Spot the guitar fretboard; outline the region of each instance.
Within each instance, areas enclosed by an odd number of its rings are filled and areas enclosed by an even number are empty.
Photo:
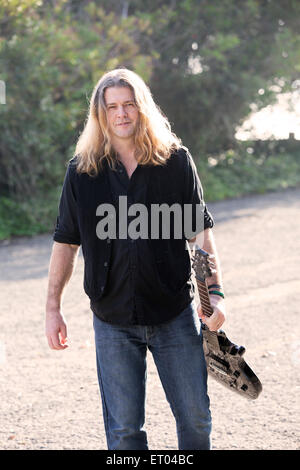
[[[207,317],[208,317],[212,316],[213,310],[210,303],[209,295],[207,286],[205,282],[206,281],[200,281],[200,280],[196,278],[201,305],[203,312]]]

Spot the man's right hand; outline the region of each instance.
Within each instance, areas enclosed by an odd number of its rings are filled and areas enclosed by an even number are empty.
[[[62,314],[58,311],[56,312],[50,311],[46,313],[46,320],[45,331],[48,342],[50,348],[56,350],[62,350],[68,347],[67,340],[68,342],[67,335],[67,326],[64,318]]]

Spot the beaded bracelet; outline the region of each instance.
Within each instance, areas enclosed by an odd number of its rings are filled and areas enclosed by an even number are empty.
[[[219,291],[212,290],[208,292],[210,293],[209,294],[219,295],[220,296],[224,299],[225,297],[223,293]]]

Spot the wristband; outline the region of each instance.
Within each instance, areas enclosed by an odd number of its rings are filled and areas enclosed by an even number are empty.
[[[223,293],[219,291],[216,291],[213,290],[209,291],[209,294],[218,295],[222,297],[224,299],[225,297]]]
[[[213,285],[209,285],[208,288],[208,289],[212,288],[216,288],[221,289],[222,288],[221,285],[215,284],[211,284]]]

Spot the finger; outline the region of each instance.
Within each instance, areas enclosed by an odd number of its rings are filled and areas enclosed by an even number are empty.
[[[60,328],[60,333],[62,337],[62,338],[66,339],[67,337],[67,328],[66,324],[62,324]]]
[[[203,310],[201,306],[201,304],[199,304],[197,308],[197,312],[199,317],[205,317]]]
[[[69,338],[61,338],[60,343],[64,348],[67,348],[69,346],[68,339]]]
[[[60,341],[61,346],[65,349],[65,348],[69,347],[68,339],[67,337],[65,338],[61,338]]]
[[[200,303],[197,308],[197,312],[199,317],[203,315],[203,311]]]
[[[200,314],[199,317],[202,322],[206,324],[208,319],[208,317],[206,315],[202,314]]]
[[[217,322],[215,318],[210,317],[206,322],[206,324],[210,331],[217,331],[218,329],[219,322]]]
[[[62,349],[62,347],[57,347],[60,345],[56,346],[55,338],[54,340],[55,341],[53,341],[51,336],[49,336],[48,338],[47,336],[48,342],[48,346],[49,344],[50,349],[55,350]]]
[[[47,338],[48,344],[50,349],[54,349],[54,348],[51,337],[49,336],[47,336]]]
[[[205,321],[207,317],[204,315],[202,310],[200,309],[202,308],[198,309],[197,308],[198,317],[204,324],[205,322]]]
[[[61,326],[60,331],[60,343],[61,345],[65,345],[66,348],[67,346],[66,344],[68,340],[67,335],[67,328],[65,324]]]
[[[210,325],[209,328],[210,331],[218,331],[218,328],[213,325]]]
[[[58,333],[56,333],[52,335],[51,338],[53,346],[53,349],[58,350],[65,349],[65,346],[62,345],[59,339],[59,337]]]

